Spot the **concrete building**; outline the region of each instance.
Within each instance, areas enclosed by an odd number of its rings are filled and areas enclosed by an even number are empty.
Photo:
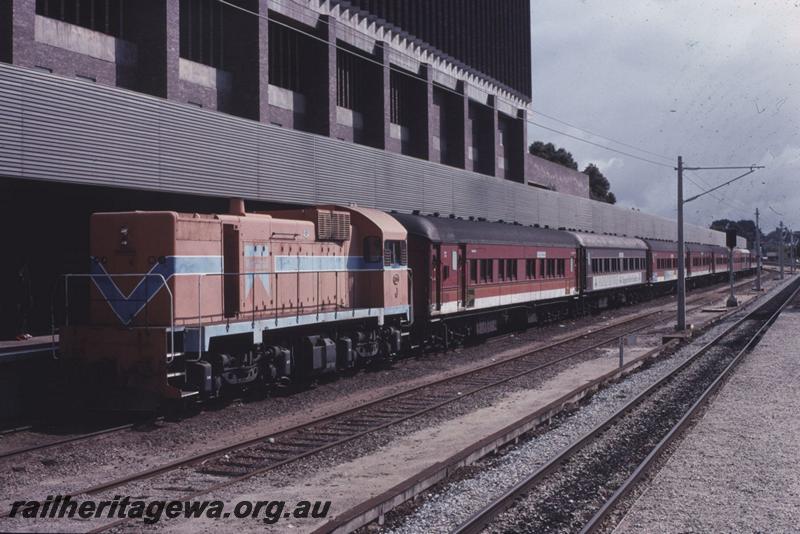
[[[488,175],[560,189],[552,175],[540,178],[526,153],[526,116],[531,97],[530,0],[506,0],[502,6],[485,0],[234,0],[226,4],[217,0],[4,0],[0,31],[4,37],[0,57],[7,63],[104,85],[118,87],[258,121],[366,145]],[[582,195],[587,191],[566,179],[565,192]]]
[[[530,0],[523,0],[181,0],[0,0],[0,224],[4,229],[0,246],[8,254],[0,275],[0,293],[21,285],[20,268],[33,283],[33,324],[49,324],[51,295],[58,273],[86,271],[88,215],[95,211],[129,209],[226,210],[229,196],[245,197],[252,207],[322,203],[354,203],[386,210],[411,211],[660,238],[675,237],[672,222],[589,200],[587,176],[528,155],[526,122],[531,106]],[[16,319],[15,302],[0,300],[0,329]],[[724,240],[709,230],[688,229],[690,241]]]

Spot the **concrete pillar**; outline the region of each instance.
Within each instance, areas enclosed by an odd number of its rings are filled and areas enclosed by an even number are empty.
[[[471,121],[469,115],[469,100],[466,94],[466,82],[462,80],[457,83],[457,92],[461,94],[461,132],[463,140],[462,158],[460,158],[461,167],[467,170],[473,171],[473,162],[470,158],[470,148],[472,144],[472,132]]]
[[[383,108],[383,145],[384,149],[392,152],[401,153],[401,140],[391,137],[391,71],[389,55],[389,43],[381,42],[377,48],[377,58],[382,64],[382,86]]]
[[[504,177],[504,171],[499,166],[499,157],[503,155],[503,149],[501,145],[501,139],[499,127],[499,112],[497,108],[497,104],[496,95],[490,95],[487,100],[487,104],[489,108],[492,135],[493,139],[487,145],[491,152],[488,156],[491,162],[487,170],[491,172],[492,176],[500,177]]]
[[[0,3],[2,7],[2,28],[4,35],[6,31],[6,25],[8,24],[9,33],[0,37],[4,40],[4,44],[6,60],[12,63],[17,63],[20,55],[26,44],[34,42],[35,7],[35,0],[8,0]]]
[[[269,102],[269,42],[268,40],[269,22],[267,18],[269,10],[269,0],[259,0],[258,8],[261,15],[258,26],[258,116],[260,121],[266,123],[270,123]]]
[[[420,107],[420,111],[425,110],[424,116],[421,117],[422,123],[420,129],[424,138],[420,157],[425,159],[430,160],[433,152],[433,141],[434,129],[432,123],[434,110],[433,101],[433,70],[432,66],[427,64],[422,66],[420,74],[424,81],[425,85]]]
[[[528,177],[530,173],[529,166],[529,143],[528,134],[527,113],[527,109],[519,109],[517,112],[517,118],[521,124],[521,133],[522,151],[520,155],[519,168],[520,175],[518,180],[523,183],[527,183]]]
[[[337,85],[336,81],[337,73],[336,20],[327,14],[320,17],[320,23],[324,31],[327,42],[327,56],[326,75],[327,83],[324,104],[324,109],[320,111],[325,117],[322,124],[320,125],[322,134],[334,138],[336,134],[337,114],[336,104],[337,100]]]
[[[180,54],[180,4],[179,0],[167,0],[164,2],[165,10],[163,14],[165,23],[165,43],[164,60],[165,70],[165,88],[164,95],[167,99],[180,100],[181,88],[179,72]]]

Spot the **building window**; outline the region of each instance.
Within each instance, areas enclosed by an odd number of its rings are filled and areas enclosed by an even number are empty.
[[[83,27],[102,33],[118,37],[123,37],[123,21],[122,0],[36,0],[36,14]]]
[[[406,127],[410,127],[413,110],[411,105],[412,85],[414,82],[410,77],[395,70],[390,71],[390,121],[395,124]]]
[[[270,22],[268,34],[269,44],[269,61],[268,65],[269,75],[269,83],[276,86],[296,92],[304,93],[301,71],[303,64],[302,35],[292,29]]]
[[[216,68],[223,68],[223,39],[224,25],[223,21],[224,5],[214,0],[180,0],[180,56],[186,59],[207,65]]]
[[[338,48],[337,53],[337,105],[350,110],[360,111],[366,99],[364,85],[366,82],[365,78],[366,72],[363,66],[363,62],[356,55]]]

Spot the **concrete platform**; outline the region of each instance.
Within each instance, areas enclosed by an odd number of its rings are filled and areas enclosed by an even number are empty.
[[[694,428],[686,437],[616,528],[615,533],[756,532],[800,532],[800,365],[800,307],[787,308],[753,352],[748,355]]]

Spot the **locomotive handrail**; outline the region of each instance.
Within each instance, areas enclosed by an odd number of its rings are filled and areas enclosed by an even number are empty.
[[[161,280],[163,289],[165,288],[169,297],[170,323],[170,359],[175,353],[175,349],[174,332],[175,328],[174,319],[174,296],[164,275],[159,273],[118,273],[106,275],[112,278],[118,277],[125,278],[135,278],[143,279],[145,284],[151,276]],[[84,279],[90,279],[97,285],[96,279],[101,275],[96,274],[76,273],[69,273],[62,275],[65,281],[65,326],[69,326],[69,313],[70,309],[69,300],[69,286],[70,280],[75,278]],[[143,308],[145,309],[145,324],[149,327],[149,322],[147,309],[154,294],[144,300]],[[111,300],[106,297],[106,301]]]

